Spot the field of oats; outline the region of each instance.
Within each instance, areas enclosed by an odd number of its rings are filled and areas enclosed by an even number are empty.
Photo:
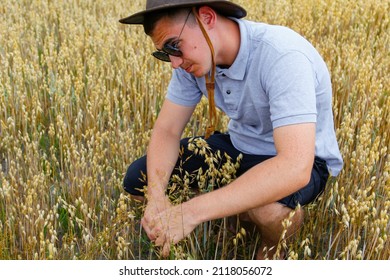
[[[159,259],[159,252],[148,240],[137,222],[142,213],[142,206],[131,200],[122,189],[122,180],[127,166],[144,153],[154,121],[159,111],[171,73],[169,65],[158,62],[150,54],[154,48],[141,28],[120,25],[117,20],[144,7],[144,0],[75,0],[63,1],[41,0],[5,0],[0,2],[0,259]],[[248,19],[289,26],[309,39],[323,56],[331,71],[334,93],[333,103],[338,141],[345,160],[345,167],[339,177],[329,182],[326,193],[316,202],[306,206],[306,222],[291,244],[281,236],[279,248],[288,250],[289,259],[362,259],[377,260],[390,259],[390,146],[390,2],[386,0],[289,0],[237,1],[249,10]],[[189,238],[172,248],[171,259],[250,259],[254,257],[260,236],[237,225],[232,227],[223,219],[200,225]],[[210,171],[195,175],[208,186],[234,178],[234,160],[219,169],[210,165]],[[203,134],[207,121],[207,101],[203,100],[185,131],[185,136]],[[189,178],[176,178],[175,185],[184,188]],[[220,130],[226,129],[227,119],[221,115]],[[206,175],[216,176],[209,180]]]

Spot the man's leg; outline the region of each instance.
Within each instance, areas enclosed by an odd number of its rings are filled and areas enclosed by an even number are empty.
[[[304,187],[297,192],[286,197],[274,203],[253,209],[245,213],[240,215],[240,219],[253,222],[255,224],[261,235],[261,244],[257,254],[257,259],[264,259],[266,256],[270,259],[276,258],[283,259],[286,257],[283,249],[278,257],[273,255],[277,252],[277,246],[285,228],[287,231],[283,237],[287,239],[291,238],[303,224],[304,220],[304,209],[297,206],[299,205],[303,206],[313,201],[324,191],[329,175],[326,164],[323,160],[316,158],[314,164],[311,176],[310,182]],[[291,223],[288,227],[284,228],[283,225],[283,220],[288,218]],[[289,214],[295,214],[291,216],[291,218]]]
[[[275,256],[278,244],[285,228],[284,229],[282,221],[288,217],[291,225],[285,229],[287,230],[283,238],[289,238],[302,226],[304,219],[304,212],[303,208],[297,208],[293,216],[290,219],[289,216],[294,210],[280,203],[276,202],[271,204],[248,211],[246,215],[242,215],[239,217],[247,217],[243,220],[248,220],[255,224],[261,235],[261,243],[257,253],[257,259],[263,259],[267,258],[271,259],[275,258],[280,259],[285,259],[285,251],[281,250],[279,256]]]

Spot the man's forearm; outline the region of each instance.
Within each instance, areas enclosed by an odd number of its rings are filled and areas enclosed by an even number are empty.
[[[180,138],[163,130],[156,129],[153,132],[147,153],[147,172],[148,188],[147,193],[149,198],[157,197],[161,197],[165,195],[165,191],[169,181],[172,172],[178,158]]]
[[[178,158],[180,145],[180,139],[186,124],[187,124],[196,106],[190,107],[180,106],[166,99],[163,104],[160,112],[154,126],[150,142],[147,153],[147,171],[148,187],[147,194],[149,199],[155,198],[160,199],[165,196],[166,188],[170,177]]]
[[[192,214],[197,223],[216,219],[242,213],[254,208],[269,204],[278,200],[300,189],[305,183],[294,168],[286,168],[291,166],[290,164],[286,165],[281,164],[277,158],[273,158],[256,166],[238,178],[230,184],[222,188],[195,198],[187,202],[188,212]]]

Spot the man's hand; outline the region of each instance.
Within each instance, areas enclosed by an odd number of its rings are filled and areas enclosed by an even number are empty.
[[[194,230],[197,225],[191,217],[190,212],[186,209],[186,205],[182,204],[175,206],[169,203],[169,204],[164,210],[159,213],[153,210],[146,212],[141,221],[141,223],[149,238],[154,241],[156,246],[162,247],[162,253],[163,257],[167,257],[169,254],[171,245],[176,244],[190,234]]]
[[[171,206],[171,203],[168,197],[164,195],[161,196],[153,198],[149,198],[144,212],[144,216],[147,217],[153,217],[164,211],[165,211],[165,209]]]

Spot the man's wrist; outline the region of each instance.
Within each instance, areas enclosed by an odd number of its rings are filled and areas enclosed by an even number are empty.
[[[159,185],[153,184],[148,184],[147,189],[147,194],[149,198],[160,198],[166,196],[166,192],[165,187]]]
[[[165,203],[170,202],[169,198],[166,194],[165,191],[148,191],[147,196],[148,203],[152,202],[153,203],[161,204]]]
[[[184,203],[183,204],[183,208],[185,208],[185,212],[189,214],[188,218],[192,220],[192,223],[198,225],[202,223],[203,222],[208,221],[202,217],[201,209],[200,209],[198,204],[197,206],[196,200],[200,197],[196,197]]]

